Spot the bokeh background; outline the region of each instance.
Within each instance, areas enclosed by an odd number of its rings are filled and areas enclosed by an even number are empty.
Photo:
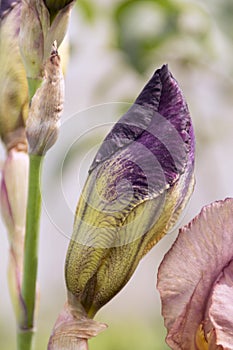
[[[192,198],[178,226],[183,225],[191,220],[205,204],[233,195],[233,159],[232,155],[233,145],[233,83],[232,79],[233,67],[233,49],[232,45],[233,31],[233,2],[229,0],[211,0],[199,1],[179,0],[129,1],[111,0],[78,0],[71,19],[69,31],[70,49],[70,58],[66,73],[66,97],[65,108],[59,141],[47,155],[42,176],[42,187],[43,205],[41,225],[39,273],[38,278],[40,300],[38,310],[36,350],[45,349],[52,326],[65,300],[64,265],[65,256],[70,236],[75,208],[94,151],[123,110],[132,102],[155,70],[164,63],[168,63],[170,68],[183,90],[188,103],[193,120],[196,137],[196,186]],[[97,320],[108,323],[109,329],[90,342],[90,350],[126,350],[130,349],[147,350],[156,350],[167,349],[158,293],[156,289],[156,275],[159,264],[177,235],[178,228],[168,234],[142,261],[132,279],[122,291],[97,314]],[[15,325],[13,312],[8,294],[6,279],[8,248],[6,230],[0,221],[0,350],[14,349],[15,335]],[[4,150],[0,147],[0,160],[4,159]]]

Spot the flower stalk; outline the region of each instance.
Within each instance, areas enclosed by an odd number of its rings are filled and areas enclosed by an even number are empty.
[[[23,269],[22,290],[22,297],[24,305],[24,310],[20,313],[18,334],[17,338],[18,350],[27,350],[31,349],[34,332],[34,314],[36,295],[36,282],[37,276],[38,254],[39,224],[40,220],[41,206],[40,177],[40,171],[43,158],[40,156],[30,155],[29,176],[29,186],[26,225],[25,245],[24,252],[25,252]]]
[[[0,42],[1,46],[0,65],[2,69],[0,80],[0,138],[5,143],[7,157],[4,164],[0,192],[1,210],[8,232],[10,247],[9,270],[9,283],[12,300],[18,325],[17,350],[31,350],[33,342],[34,328],[34,313],[36,301],[36,288],[38,257],[39,226],[41,209],[40,176],[41,167],[45,153],[55,142],[57,138],[64,97],[64,86],[60,60],[55,42],[60,45],[66,32],[70,14],[74,1],[62,1],[24,0],[6,0],[0,8]]]
[[[28,142],[30,159],[29,174],[28,201],[27,209],[23,272],[22,285],[22,297],[25,309],[20,316],[18,338],[18,350],[27,350],[31,349],[34,331],[34,314],[36,299],[36,288],[38,257],[38,246],[40,222],[41,206],[40,175],[41,168],[44,156],[48,150],[55,142],[57,138],[61,114],[63,106],[64,90],[63,78],[60,65],[60,58],[54,45],[51,54],[45,65],[45,75],[42,84],[33,97],[32,100],[26,126],[26,133]]]

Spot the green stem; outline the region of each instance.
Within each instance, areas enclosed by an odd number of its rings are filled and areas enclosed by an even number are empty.
[[[36,296],[36,284],[37,276],[38,254],[39,228],[40,221],[41,207],[40,178],[40,170],[43,158],[42,156],[30,155],[29,185],[28,190],[27,216],[26,221],[26,228],[24,252],[24,261],[22,283],[22,299],[24,307],[21,310],[19,329],[17,340],[18,346],[18,350],[30,350],[32,346],[33,331],[34,323],[34,312]]]
[[[33,330],[29,331],[31,330],[22,331],[20,329],[17,335],[17,349],[31,350],[32,348],[33,341],[33,337],[34,333]]]

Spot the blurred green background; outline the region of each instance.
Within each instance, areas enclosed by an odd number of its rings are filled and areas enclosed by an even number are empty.
[[[232,28],[233,4],[231,0],[186,1],[182,0],[129,1],[111,0],[79,0],[72,15],[69,31],[71,53],[66,75],[66,97],[65,108],[59,141],[49,153],[46,159],[42,182],[43,196],[43,207],[41,227],[39,272],[39,300],[36,345],[36,350],[45,349],[52,326],[65,300],[65,293],[63,269],[68,240],[72,227],[74,211],[91,159],[93,151],[110,128],[112,123],[118,119],[126,103],[131,103],[154,71],[164,63],[168,63],[170,68],[183,90],[189,106],[195,129],[197,146],[196,169],[196,186],[193,196],[182,220],[179,225],[185,224],[199,212],[202,206],[215,200],[233,196],[233,183],[232,179],[233,167],[232,155],[233,143],[233,86],[232,82],[233,64]],[[164,255],[176,237],[177,229],[170,233],[144,258],[130,282],[114,299],[99,312],[97,319],[109,325],[109,329],[90,342],[90,350],[124,350],[128,349],[149,350],[167,349],[165,342],[166,333],[161,315],[159,297],[155,287],[157,269]],[[15,324],[8,294],[6,279],[8,244],[4,227],[0,222],[1,239],[0,252],[1,267],[0,272],[0,349],[6,350],[15,348]],[[1,148],[0,154],[2,160],[4,155]],[[112,102],[123,102],[116,105]]]

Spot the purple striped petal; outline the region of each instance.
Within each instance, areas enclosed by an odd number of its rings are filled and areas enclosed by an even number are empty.
[[[117,178],[118,184],[123,179],[128,181],[136,192],[140,189],[140,195],[145,197],[157,195],[173,185],[185,171],[188,172],[186,181],[187,185],[184,189],[184,197],[193,172],[194,160],[194,135],[188,108],[182,93],[177,83],[169,71],[167,66],[163,66],[161,69],[157,70],[127,113],[118,122],[104,140],[90,168],[90,174],[100,164],[104,163],[105,169],[111,167],[111,174],[113,179]],[[115,180],[111,184],[115,186]],[[109,194],[109,188],[106,189]]]
[[[167,174],[168,183],[172,184],[179,174],[183,172],[189,157],[193,163],[194,157],[194,137],[188,108],[182,93],[175,79],[174,79],[165,64],[161,69],[157,70],[140,94],[133,105],[129,110],[118,122],[107,136],[99,150],[91,166],[90,172],[98,165],[123,148],[135,142],[142,144],[150,150],[159,161]]]

